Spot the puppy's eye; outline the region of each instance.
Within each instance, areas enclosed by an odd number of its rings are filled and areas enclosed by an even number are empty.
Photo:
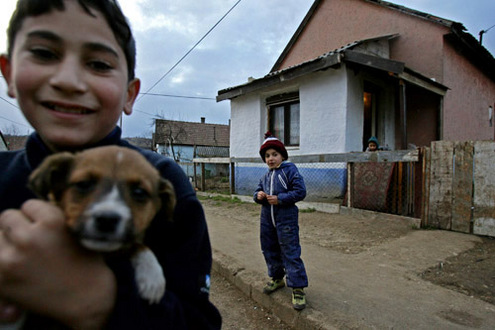
[[[144,202],[148,200],[150,196],[148,192],[144,189],[139,187],[133,187],[135,188],[131,188],[131,195],[133,199],[140,202]]]
[[[80,193],[84,194],[85,193],[89,193],[93,191],[95,189],[96,185],[96,181],[92,180],[84,180],[82,181],[81,181],[73,183],[73,187]]]

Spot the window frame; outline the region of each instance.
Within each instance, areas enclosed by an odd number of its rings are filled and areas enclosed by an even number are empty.
[[[285,146],[290,147],[298,147],[300,144],[300,103],[299,92],[292,92],[290,93],[279,94],[266,99],[267,115],[267,125],[268,129],[275,135],[273,112],[275,108],[283,107],[284,115],[283,113],[284,121],[283,126],[284,136],[275,136],[283,142]],[[291,107],[295,104],[299,105],[298,113],[299,121],[297,129],[297,143],[290,143],[291,133],[294,133],[295,128],[292,127],[291,122]]]

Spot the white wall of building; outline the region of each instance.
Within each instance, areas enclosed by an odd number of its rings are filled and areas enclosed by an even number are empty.
[[[300,91],[300,116],[301,120],[300,133],[301,138],[300,143],[300,150],[294,152],[295,155],[333,153],[340,153],[345,151],[345,130],[347,99],[347,91],[345,70],[337,70],[329,69],[329,70],[309,75],[301,84]]]
[[[346,131],[348,118],[347,111],[349,97],[346,70],[338,70],[328,69],[328,70],[308,75],[290,84],[281,84],[276,88],[264,90],[262,92],[248,94],[231,100],[230,157],[257,157],[260,145],[263,140],[263,136],[267,128],[265,99],[270,96],[290,92],[299,91],[300,103],[300,148],[288,148],[289,155],[298,155],[328,153],[340,153],[348,151]]]
[[[262,106],[259,93],[253,93],[236,98],[231,100],[231,118],[230,141],[230,157],[254,157],[259,156],[258,152],[263,137],[261,121],[261,114]]]

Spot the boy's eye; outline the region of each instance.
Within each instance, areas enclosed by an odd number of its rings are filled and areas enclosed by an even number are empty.
[[[36,58],[44,61],[48,61],[57,59],[58,57],[57,53],[47,48],[34,48],[30,49],[30,51]]]
[[[108,63],[104,61],[98,60],[95,60],[88,62],[87,66],[94,70],[100,72],[105,72],[109,71],[113,69],[113,66]]]

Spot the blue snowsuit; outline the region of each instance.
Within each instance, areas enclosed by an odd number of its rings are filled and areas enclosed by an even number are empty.
[[[271,278],[280,279],[286,275],[287,286],[294,288],[303,288],[308,286],[307,274],[301,257],[301,249],[299,239],[298,208],[295,203],[304,199],[306,195],[306,189],[304,181],[297,168],[293,163],[283,161],[278,168],[269,170],[261,179],[254,195],[254,201],[262,205],[260,221],[260,235],[261,247],[268,269],[268,274]],[[266,199],[259,201],[256,196],[259,191],[263,191],[268,195],[278,195],[278,205],[270,205]]]

